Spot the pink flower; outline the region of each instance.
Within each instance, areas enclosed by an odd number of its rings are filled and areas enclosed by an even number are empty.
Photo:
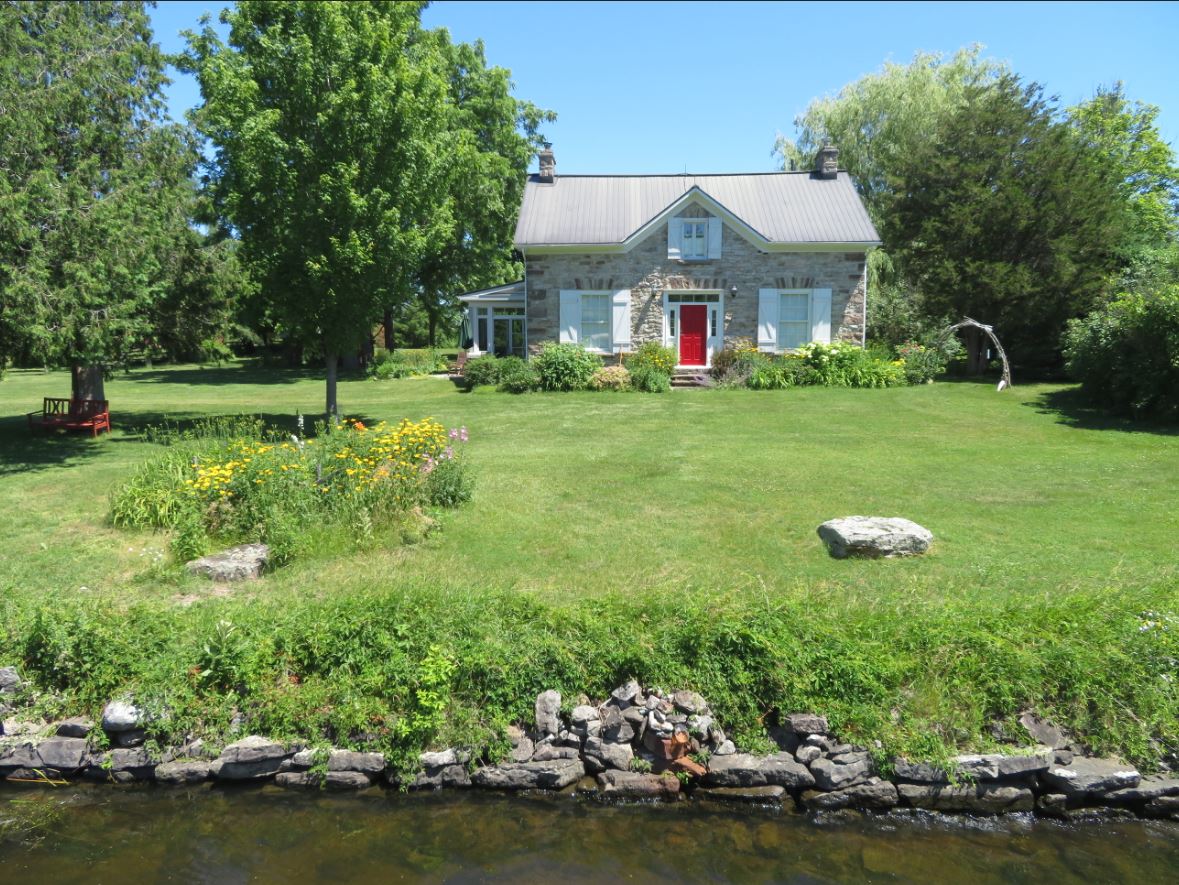
[[[449,439],[454,440],[458,438],[459,434],[459,430],[451,428],[448,435]]]
[[[453,458],[455,453],[453,447],[448,446],[442,454],[442,458],[449,460]]]
[[[462,426],[459,430],[459,439],[464,443],[468,441],[468,432],[466,427]]]

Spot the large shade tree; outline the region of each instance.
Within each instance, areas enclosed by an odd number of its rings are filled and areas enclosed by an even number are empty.
[[[267,312],[297,339],[323,351],[327,376],[326,411],[338,411],[336,380],[339,356],[355,352],[376,318],[428,290],[432,298],[449,291],[469,256],[508,249],[505,214],[531,155],[537,112],[510,97],[506,72],[486,66],[478,48],[452,46],[446,31],[425,31],[420,25],[421,3],[243,2],[221,16],[231,29],[226,43],[208,26],[190,37],[184,65],[198,76],[205,102],[193,117],[216,148],[208,175],[219,212],[241,240],[240,255],[259,283]]]
[[[169,256],[174,240],[186,230],[195,149],[186,129],[166,122],[161,95],[164,61],[152,35],[143,2],[11,3],[0,4],[0,359],[13,354],[44,364],[71,366],[73,398],[104,398],[103,368],[140,346],[150,332],[152,307],[169,287]]]

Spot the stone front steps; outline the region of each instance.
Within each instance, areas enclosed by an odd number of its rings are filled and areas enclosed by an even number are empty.
[[[671,385],[674,389],[704,387],[709,386],[708,381],[708,371],[702,367],[698,369],[676,369],[671,376]]]

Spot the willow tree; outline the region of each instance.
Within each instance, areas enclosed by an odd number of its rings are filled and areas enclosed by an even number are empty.
[[[103,368],[142,344],[151,327],[151,308],[169,287],[168,255],[176,237],[186,229],[195,151],[185,129],[165,122],[162,98],[164,60],[153,38],[143,3],[101,2],[77,3],[41,2],[0,4],[0,359],[9,353],[46,364],[71,366],[73,398],[104,399]]]
[[[326,411],[338,413],[336,382],[339,355],[354,352],[384,304],[411,296],[415,271],[427,245],[448,231],[452,220],[437,210],[448,190],[447,169],[456,138],[447,125],[447,62],[439,35],[420,29],[421,3],[242,2],[221,14],[231,30],[223,43],[206,21],[201,33],[188,33],[189,47],[182,64],[198,77],[204,101],[193,119],[216,148],[209,175],[219,210],[241,239],[240,253],[275,313],[297,337],[322,348],[326,370]]]

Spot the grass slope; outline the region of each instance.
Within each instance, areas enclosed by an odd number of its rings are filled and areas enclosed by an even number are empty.
[[[372,727],[402,745],[492,734],[509,717],[527,715],[527,694],[547,686],[600,692],[625,675],[699,687],[749,741],[771,708],[820,708],[851,734],[912,752],[985,742],[988,723],[1035,702],[1099,745],[1149,760],[1176,740],[1175,635],[1142,627],[1142,610],[1177,611],[1179,437],[1162,429],[1101,420],[1077,406],[1069,389],[1040,384],[997,395],[989,384],[952,383],[889,390],[687,391],[661,396],[586,394],[508,396],[482,390],[466,395],[441,378],[342,382],[339,396],[348,413],[367,420],[432,417],[469,428],[478,484],[473,504],[445,516],[443,530],[416,548],[327,550],[324,558],[292,565],[224,599],[157,560],[166,539],[111,530],[104,522],[108,490],[154,450],[136,431],[160,420],[251,411],[292,429],[295,411],[315,412],[323,383],[310,374],[277,370],[176,368],[134,371],[107,384],[117,432],[103,439],[33,437],[19,414],[69,387],[64,373],[10,372],[0,388],[0,587],[6,609],[0,652],[21,657],[50,686],[87,704],[128,686],[164,697],[194,724],[226,721],[233,705],[248,708],[259,730],[294,731],[311,723],[342,743],[395,709],[402,725]],[[905,561],[841,562],[828,558],[813,530],[824,519],[854,513],[906,516],[930,528],[938,539],[931,556]],[[443,712],[421,705],[440,681],[451,699]],[[198,684],[183,676],[195,667],[222,675]]]

